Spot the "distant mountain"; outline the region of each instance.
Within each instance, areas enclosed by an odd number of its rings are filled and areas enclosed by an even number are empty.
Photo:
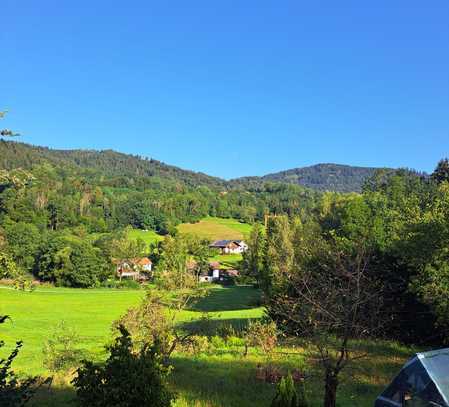
[[[38,163],[48,162],[57,166],[69,166],[85,170],[93,170],[107,176],[116,177],[154,176],[163,179],[175,180],[189,186],[206,185],[212,187],[222,188],[226,186],[226,181],[203,173],[186,170],[151,159],[139,156],[126,154],[110,150],[97,151],[93,150],[60,150],[3,140],[0,139],[0,169],[10,169],[20,167],[29,170]]]
[[[266,182],[297,184],[319,191],[356,192],[361,191],[362,186],[366,179],[373,175],[377,168],[352,166],[335,164],[319,164],[308,167],[292,169],[259,177],[244,177],[228,181],[199,172],[186,170],[151,159],[135,155],[131,155],[109,150],[96,151],[92,150],[60,150],[26,144],[18,142],[0,140],[0,169],[10,169],[19,167],[29,169],[38,164],[48,162],[59,167],[72,167],[85,172],[91,171],[110,177],[154,177],[174,183],[179,183],[190,187],[205,186],[216,190],[231,189],[235,187],[242,189],[258,188]]]
[[[270,181],[277,182],[297,184],[317,190],[322,191],[351,192],[360,192],[364,182],[376,172],[380,168],[366,167],[361,167],[327,163],[325,164],[319,164],[307,167],[297,168],[270,174],[260,177],[244,177],[231,181],[237,184],[256,184],[260,182]]]

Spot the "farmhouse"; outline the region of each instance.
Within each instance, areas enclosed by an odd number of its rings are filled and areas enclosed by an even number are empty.
[[[212,262],[208,265],[210,266],[208,272],[203,272],[205,273],[200,274],[199,279],[200,282],[206,282],[210,283],[214,282],[226,284],[238,277],[239,273],[237,270],[232,270],[220,269],[220,262]]]
[[[209,270],[206,272],[201,273],[199,276],[199,282],[213,282],[218,280],[220,275],[220,263],[218,262],[210,262],[209,265]]]
[[[242,240],[218,240],[213,242],[210,246],[210,248],[220,249],[221,254],[237,254],[245,252],[248,248],[247,244]]]
[[[123,260],[115,260],[114,262],[117,268],[116,271],[120,279],[124,278],[131,278],[135,280],[146,279],[151,275],[152,269],[152,263],[150,259],[146,257],[142,257],[144,258],[139,258]]]

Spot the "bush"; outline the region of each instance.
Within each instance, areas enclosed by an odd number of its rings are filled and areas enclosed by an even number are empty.
[[[169,407],[175,396],[167,389],[165,380],[170,370],[162,365],[158,352],[157,345],[146,346],[137,354],[132,351],[133,345],[129,333],[124,327],[120,325],[121,336],[117,338],[112,346],[106,348],[111,354],[103,366],[84,360],[82,367],[77,370],[77,375],[73,382],[81,406],[90,407],[108,407],[112,406],[129,407],[141,406],[162,407]]]
[[[219,336],[213,336],[210,340],[211,346],[215,348],[216,349],[225,348],[226,346],[225,342],[223,338]]]
[[[22,407],[31,399],[40,385],[49,383],[49,380],[44,380],[38,377],[30,377],[20,380],[12,369],[12,365],[22,346],[22,342],[18,341],[13,351],[4,359],[0,359],[0,406],[5,407]],[[0,324],[4,323],[9,318],[6,316],[0,316]],[[0,349],[4,346],[4,342],[0,340]]]
[[[278,333],[276,325],[274,322],[270,322],[266,323],[258,321],[250,323],[245,336],[246,340],[248,346],[260,347],[265,355],[269,358],[276,347],[277,343],[277,339]]]
[[[303,384],[300,388],[299,394],[298,393],[291,375],[289,373],[286,377],[282,378],[277,387],[277,392],[275,397],[272,402],[271,407],[308,407],[308,403],[306,399]]]
[[[210,345],[209,338],[205,336],[194,335],[189,338],[188,342],[187,342],[180,347],[180,351],[190,354],[194,355],[198,355],[202,353],[208,353],[210,349]]]
[[[52,336],[45,342],[43,349],[44,356],[43,365],[52,372],[63,372],[78,367],[82,359],[86,357],[86,353],[83,349],[79,348],[80,339],[75,330],[67,325],[65,321],[61,321],[55,329]]]
[[[130,279],[125,279],[119,280],[114,278],[110,278],[101,283],[101,287],[105,288],[124,289],[133,289],[137,290],[142,288],[142,285],[137,281]]]

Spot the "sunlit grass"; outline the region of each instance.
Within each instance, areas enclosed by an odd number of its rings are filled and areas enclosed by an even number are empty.
[[[242,223],[235,219],[227,219],[211,217],[207,217],[196,223],[185,223],[178,226],[178,231],[182,234],[192,234],[209,240],[230,239],[242,240],[247,238],[251,230],[251,225]]]

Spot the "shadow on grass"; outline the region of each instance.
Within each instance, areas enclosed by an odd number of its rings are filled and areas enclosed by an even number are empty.
[[[256,368],[259,363],[265,364],[264,358],[253,359],[237,358],[225,354],[220,356],[198,357],[175,357],[173,361],[174,369],[171,379],[173,389],[178,392],[182,401],[178,406],[219,407],[269,407],[276,391],[276,386],[256,379]],[[375,399],[383,388],[382,383],[366,381],[366,376],[350,377],[345,375],[342,379],[339,388],[337,406],[342,407],[372,407]],[[323,386],[322,372],[313,369],[307,371],[310,375],[306,382],[306,391],[311,407],[322,406],[323,394]],[[296,366],[287,359],[283,361],[278,360],[273,363],[287,371]]]
[[[173,361],[174,371],[171,380],[173,388],[181,395],[185,405],[199,406],[230,407],[270,406],[275,393],[275,386],[256,380],[255,373],[257,364],[253,361],[233,359],[229,360],[215,357],[206,359],[199,358],[175,357]]]
[[[27,406],[32,407],[48,407],[77,406],[76,399],[76,394],[74,388],[68,386],[52,385],[50,389],[45,389],[47,388],[40,389],[27,405]]]
[[[210,294],[193,305],[192,304],[191,310],[203,312],[230,311],[237,310],[245,310],[257,308],[260,300],[260,291],[250,286],[230,286],[232,287],[214,288],[210,289]]]
[[[216,335],[221,336],[227,336],[232,335],[239,336],[245,332],[251,319],[245,318],[236,318],[232,319],[203,319],[184,322],[178,325],[182,329],[196,335],[208,336],[208,337]]]

